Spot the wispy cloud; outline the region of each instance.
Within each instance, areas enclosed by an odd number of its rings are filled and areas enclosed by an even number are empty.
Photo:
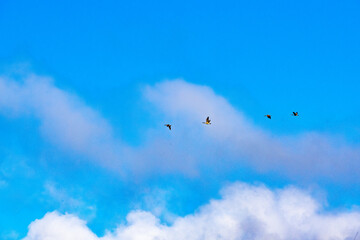
[[[7,187],[8,184],[5,180],[1,180],[0,178],[0,189],[3,188]]]
[[[60,89],[54,85],[51,79],[29,74],[22,82],[4,77],[0,78],[0,112],[6,115],[18,116],[29,115],[36,117],[41,123],[41,131],[45,138],[64,150],[84,156],[100,165],[124,174],[129,173],[139,175],[166,173],[180,173],[192,176],[200,175],[202,169],[215,169],[219,171],[227,171],[243,165],[251,166],[259,172],[276,172],[293,179],[299,179],[319,177],[339,181],[359,181],[355,170],[360,168],[360,147],[350,144],[339,138],[314,132],[309,132],[292,136],[278,136],[257,126],[239,110],[235,108],[223,97],[218,95],[209,87],[188,83],[182,80],[166,81],[145,88],[144,96],[165,119],[174,123],[173,131],[169,134],[150,132],[149,140],[138,147],[133,147],[114,137],[110,124],[96,111],[88,106],[73,94]],[[214,122],[211,126],[202,126],[201,123],[208,114]]]
[[[146,189],[146,191],[142,196],[140,200],[133,203],[131,207],[133,208],[131,209],[142,209],[150,212],[155,216],[162,219],[166,222],[169,223],[173,223],[177,216],[170,211],[168,209],[171,192],[174,189],[170,190],[166,190],[158,188],[157,188],[149,190],[150,189]]]
[[[82,200],[79,193],[74,196],[70,195],[74,190],[70,193],[67,189],[61,188],[53,182],[47,181],[44,186],[44,195],[48,201],[53,201],[57,203],[56,209],[60,211],[66,211],[70,212],[75,213],[84,217],[88,220],[95,218],[96,214],[96,207],[92,205],[87,204],[86,202]],[[78,189],[75,189],[75,192],[82,192]]]
[[[291,136],[277,136],[257,126],[239,110],[234,108],[226,99],[218,95],[210,87],[193,84],[180,80],[165,81],[146,88],[144,92],[146,99],[152,103],[163,114],[165,119],[171,119],[183,127],[179,127],[176,135],[181,137],[172,139],[174,147],[169,147],[172,153],[165,156],[170,159],[162,163],[176,165],[172,162],[189,162],[188,166],[194,167],[205,162],[209,165],[216,164],[216,168],[222,168],[239,163],[250,165],[260,171],[276,171],[294,179],[304,178],[323,177],[339,181],[356,180],[356,171],[360,166],[360,147],[347,143],[342,139],[336,137],[315,132],[308,132]],[[210,116],[213,120],[211,127],[203,126],[199,124],[206,116]],[[219,162],[219,158],[228,160]],[[189,169],[178,168],[188,172]]]
[[[15,231],[9,231],[11,232],[3,233],[1,236],[2,239],[6,240],[10,240],[19,239],[19,234]]]
[[[121,164],[118,145],[118,141],[114,140],[111,127],[105,119],[93,109],[89,107],[77,97],[75,95],[60,89],[54,85],[52,79],[33,75],[29,75],[21,81],[17,81],[4,77],[0,77],[0,112],[7,116],[21,116],[28,115],[33,116],[40,120],[41,124],[41,131],[44,137],[55,144],[60,148],[70,152],[84,156],[105,166],[113,168],[116,167],[119,172],[121,168],[117,165]]]
[[[62,189],[57,188],[53,182],[48,182],[44,184],[45,193],[44,191],[45,194],[50,196],[53,199],[60,203],[62,206],[67,207],[67,206],[72,207],[77,207],[84,204],[83,203],[83,202],[68,195],[66,191]]]
[[[329,239],[340,240],[353,238],[360,225],[360,212],[342,212],[332,213],[323,211],[321,204],[304,191],[291,187],[283,189],[271,190],[263,186],[254,186],[241,183],[236,183],[223,189],[221,200],[212,200],[193,214],[176,218],[172,225],[163,225],[152,213],[141,211],[133,211],[128,214],[126,224],[119,225],[116,230],[109,232],[103,237],[99,238],[87,227],[85,222],[74,215],[68,214],[63,215],[57,212],[47,213],[42,219],[36,220],[30,224],[28,233],[24,240],[66,239],[87,240],[95,239],[110,240],[135,240],[139,239],[146,240],[173,240],[228,239],[266,239],[283,240],[287,239],[302,240],[322,240]]]

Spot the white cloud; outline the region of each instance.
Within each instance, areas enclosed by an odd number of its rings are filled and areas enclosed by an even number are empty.
[[[52,202],[54,201],[58,204],[57,210],[68,211],[79,214],[87,220],[90,220],[96,217],[96,206],[90,205],[85,202],[79,196],[82,191],[81,189],[76,188],[71,191],[65,189],[58,186],[53,182],[47,181],[44,186],[44,195],[49,197],[51,197],[47,200]],[[71,195],[72,192],[77,192],[76,197]]]
[[[161,154],[167,158],[162,160],[162,168],[176,168],[187,173],[193,171],[200,165],[215,165],[217,169],[224,169],[239,162],[249,164],[261,171],[277,171],[286,174],[292,178],[313,178],[317,176],[331,178],[340,181],[357,179],[355,170],[360,168],[360,147],[351,145],[338,138],[314,132],[310,132],[292,136],[276,136],[252,123],[242,112],[236,109],[224,98],[218,95],[209,87],[192,84],[181,80],[165,81],[146,88],[144,92],[146,99],[155,105],[164,115],[164,119],[171,119],[176,125],[173,135],[179,136],[167,140],[168,150],[162,150]],[[206,116],[210,116],[212,120],[212,126],[201,126],[200,122],[204,121]],[[156,145],[152,143],[151,149],[159,149]],[[165,140],[158,145],[166,145]]]
[[[337,138],[313,132],[292,136],[277,136],[256,126],[240,111],[236,109],[224,98],[216,94],[211,88],[188,83],[182,80],[166,81],[147,87],[144,92],[146,98],[164,114],[164,119],[175,124],[171,133],[161,134],[150,130],[150,140],[139,147],[132,147],[113,137],[111,126],[98,112],[88,106],[72,94],[53,86],[52,79],[31,75],[21,82],[4,77],[0,78],[0,112],[6,115],[29,115],[34,116],[41,121],[41,131],[46,138],[64,150],[82,155],[100,165],[124,174],[130,174],[135,177],[160,173],[181,173],[190,176],[201,174],[201,169],[212,169],[218,171],[225,171],[244,165],[249,165],[262,172],[270,172],[275,171],[294,179],[322,177],[338,181],[359,181],[355,170],[360,168],[360,148],[349,144]],[[214,122],[211,126],[203,126],[201,123],[208,114]],[[161,128],[163,123],[158,123]]]
[[[60,203],[61,206],[66,207],[78,207],[84,204],[83,202],[70,196],[69,195],[64,189],[60,189],[52,182],[46,182],[44,186],[45,190],[44,194],[48,195],[53,199]]]
[[[48,213],[41,219],[37,220],[30,224],[28,234],[24,240],[36,240],[57,239],[68,240],[72,239],[83,240],[172,240],[192,240],[215,239],[238,240],[259,239],[286,240],[290,239],[299,240],[336,240],[353,239],[360,225],[360,212],[340,212],[334,213],[326,212],[321,208],[321,204],[305,192],[292,187],[273,191],[263,186],[252,186],[240,183],[236,183],[222,190],[222,198],[218,200],[212,200],[193,214],[176,218],[173,224],[169,226],[162,224],[152,213],[141,211],[134,211],[128,214],[126,224],[119,225],[114,231],[106,233],[104,237],[96,237],[81,219],[71,214],[62,215],[57,212]]]
[[[0,77],[0,112],[7,116],[19,116],[28,115],[33,116],[40,120],[41,124],[41,132],[46,138],[61,148],[71,152],[85,156],[89,159],[96,161],[102,165],[120,170],[119,143],[115,141],[112,135],[112,129],[105,119],[100,116],[96,111],[89,107],[74,95],[58,88],[52,83],[52,79],[34,75],[30,75],[20,82],[4,77]]]
[[[143,209],[143,210],[151,212],[155,217],[163,219],[165,222],[169,223],[173,223],[177,216],[170,211],[168,210],[171,192],[175,190],[174,189],[168,190],[157,188],[149,189],[148,187],[141,196],[140,200],[133,203],[131,207],[135,209]]]
[[[90,240],[94,240],[98,239],[95,234],[90,231],[86,225],[85,221],[81,220],[77,217],[73,215],[68,214],[60,215],[56,212],[52,212],[45,215],[43,219],[39,220],[35,220],[29,227],[29,231],[25,239],[30,240]]]

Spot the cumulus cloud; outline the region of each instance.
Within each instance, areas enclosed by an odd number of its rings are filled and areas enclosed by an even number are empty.
[[[119,225],[114,231],[109,231],[102,237],[98,237],[87,227],[85,222],[70,214],[63,215],[57,212],[47,213],[42,219],[36,220],[30,224],[28,233],[24,240],[43,240],[50,239],[69,240],[73,239],[81,240],[182,240],[224,239],[229,240],[267,239],[278,240],[286,240],[290,239],[299,240],[336,240],[353,239],[360,225],[360,213],[355,211],[351,212],[341,212],[333,213],[324,211],[320,203],[313,198],[306,192],[292,187],[272,191],[264,186],[254,186],[241,183],[235,183],[223,189],[221,193],[221,199],[213,200],[201,207],[194,214],[176,218],[172,225],[165,225],[151,213],[138,210],[129,213],[124,224]]]
[[[93,109],[89,107],[73,94],[60,89],[54,85],[52,79],[33,75],[29,75],[21,81],[17,81],[4,77],[0,77],[0,112],[7,116],[32,116],[38,118],[41,124],[41,131],[45,138],[52,142],[61,148],[73,153],[79,154],[111,168],[120,163],[118,148],[119,143],[113,139],[111,127],[105,119]]]
[[[29,231],[25,239],[30,240],[46,240],[50,239],[55,240],[94,240],[98,239],[95,234],[90,231],[86,225],[86,222],[73,215],[68,214],[60,215],[56,212],[45,214],[43,219],[39,220],[35,220],[29,227]]]
[[[218,95],[209,87],[189,83],[182,80],[173,81],[165,81],[146,88],[144,92],[145,97],[164,114],[164,119],[170,119],[186,127],[177,129],[179,138],[172,139],[174,147],[170,146],[170,150],[162,155],[169,156],[178,156],[173,158],[170,164],[174,166],[178,161],[180,170],[189,171],[193,170],[194,165],[205,163],[209,165],[216,164],[216,168],[224,168],[235,163],[246,163],[261,171],[276,171],[284,173],[293,178],[299,178],[320,176],[335,179],[340,181],[349,179],[354,180],[355,172],[360,166],[360,147],[351,145],[338,138],[314,132],[309,132],[292,136],[277,136],[257,126],[239,110],[234,108],[226,99]],[[210,116],[213,121],[211,127],[198,125],[206,116]],[[232,159],[232,162],[226,161],[219,163],[219,159]],[[182,165],[191,166],[191,169],[181,169]]]

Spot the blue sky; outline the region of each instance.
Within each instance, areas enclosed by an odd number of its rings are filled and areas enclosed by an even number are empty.
[[[142,239],[132,234],[114,236],[119,225],[132,226],[126,218],[139,209],[160,219],[161,224],[177,229],[176,219],[183,219],[192,214],[204,214],[201,209],[212,209],[211,199],[218,199],[224,208],[228,206],[227,199],[236,199],[240,202],[243,193],[262,192],[256,186],[272,191],[276,200],[289,195],[288,186],[292,186],[321,205],[324,212],[355,214],[359,223],[360,182],[356,176],[360,160],[359,89],[360,65],[360,4],[356,1],[251,1],[199,2],[139,1],[61,1],[0,1],[0,124],[0,239],[42,239],[32,222],[39,218],[38,224],[54,221],[69,222],[68,216],[86,221],[87,225],[71,231],[95,234],[99,237],[106,235],[108,239]],[[209,128],[200,124],[208,114],[214,121]],[[162,124],[173,123],[173,129],[170,133]],[[330,236],[347,236],[353,233],[344,231]],[[235,185],[236,193],[222,194]],[[300,118],[291,117],[291,111],[299,111]],[[327,238],[314,230],[315,239]],[[263,114],[272,114],[273,120],[265,119]],[[232,217],[241,222],[240,214]],[[250,184],[247,191],[241,184]],[[105,231],[114,233],[112,238]]]

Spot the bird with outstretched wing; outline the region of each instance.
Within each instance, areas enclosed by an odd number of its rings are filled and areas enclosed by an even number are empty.
[[[210,120],[209,116],[207,117],[205,122],[201,122],[204,124],[209,125],[211,124],[211,120]]]
[[[263,115],[269,119],[271,119],[271,115],[267,114],[268,115]]]

